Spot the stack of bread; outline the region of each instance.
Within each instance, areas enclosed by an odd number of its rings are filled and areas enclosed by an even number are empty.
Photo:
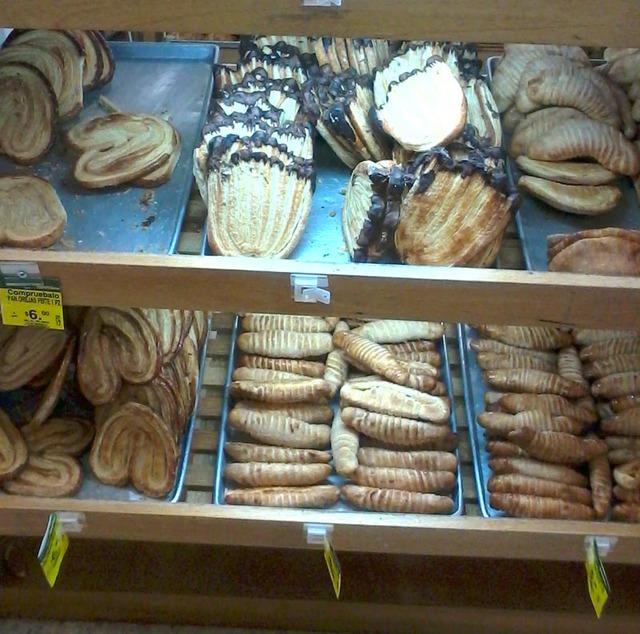
[[[628,98],[616,83],[601,70],[593,68],[581,47],[511,44],[505,46],[505,54],[495,70],[492,90],[506,129],[513,132],[508,151],[524,174],[518,181],[519,188],[558,210],[581,215],[595,215],[614,209],[622,197],[616,182],[620,175],[634,177],[640,172],[640,150],[629,140],[635,138],[637,130]]]
[[[598,417],[582,368],[582,364],[570,333],[557,328],[483,325],[477,328],[480,338],[472,341],[470,345],[477,355],[477,362],[483,370],[486,384],[494,390],[485,393],[486,411],[478,416],[478,422],[484,429],[487,439],[486,448],[491,457],[489,465],[494,475],[488,481],[491,506],[513,516],[588,520],[606,517],[609,510],[611,485],[606,455],[608,445],[590,432]]]
[[[454,510],[454,502],[450,496],[456,485],[457,458],[452,452],[457,440],[450,427],[450,404],[441,374],[441,358],[436,349],[445,329],[440,323],[380,320],[363,323],[350,331],[346,325],[335,330],[334,341],[342,360],[360,372],[352,374],[340,390],[340,408],[332,424],[331,441],[334,464],[337,473],[350,481],[342,487],[342,495],[352,506],[382,512],[431,513],[447,514]]]
[[[601,417],[600,431],[608,448],[608,462],[611,466],[615,486],[613,487],[614,503],[612,510],[612,518],[617,521],[640,522],[640,407],[637,401],[640,390],[640,335],[635,331],[591,330],[575,330],[574,336],[580,348],[580,356],[584,365],[584,374],[591,382],[591,393],[596,400]]]
[[[174,485],[179,457],[179,441],[193,410],[198,384],[199,354],[208,333],[207,317],[204,313],[186,311],[91,308],[77,318],[68,331],[0,327],[0,391],[13,392],[14,407],[3,420],[2,452],[17,453],[27,460],[14,460],[1,476],[4,489],[10,493],[51,497],[73,495],[82,484],[83,472],[77,457],[90,448],[89,465],[98,481],[115,486],[125,486],[130,483],[139,491],[151,497],[164,497]],[[10,422],[21,429],[8,432]],[[58,404],[64,413],[54,415]]]
[[[226,503],[286,507],[320,508],[334,504],[341,493],[336,486],[325,482],[331,472],[329,446],[333,411],[328,402],[342,381],[333,375],[331,356],[333,352],[332,332],[339,320],[332,318],[280,315],[246,314],[242,320],[243,333],[238,337],[237,343],[240,353],[230,390],[235,402],[228,416],[228,424],[237,436],[226,441],[225,453],[235,461],[226,465],[224,473],[228,485],[224,499]],[[248,442],[236,442],[241,433]]]

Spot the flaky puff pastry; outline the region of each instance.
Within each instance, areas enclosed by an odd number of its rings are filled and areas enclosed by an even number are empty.
[[[596,342],[585,347],[580,350],[580,357],[583,362],[593,362],[597,360],[603,360],[623,354],[640,354],[640,337],[634,335],[634,337],[614,339],[604,341]]]
[[[340,489],[332,485],[318,485],[309,487],[273,487],[242,489],[227,492],[225,496],[225,504],[298,508],[323,508],[336,503],[340,495]]]
[[[289,486],[308,486],[320,483],[331,474],[331,465],[318,463],[302,464],[269,463],[263,462],[239,462],[225,465],[224,476],[243,486],[254,487]]]
[[[640,371],[627,372],[609,375],[598,380],[592,384],[592,393],[594,397],[602,399],[610,399],[622,396],[636,394],[640,393]]]
[[[92,423],[86,420],[63,418],[51,418],[43,424],[30,423],[21,429],[30,451],[39,454],[48,453],[62,455],[79,456],[89,447],[94,437],[94,427]]]
[[[434,514],[449,514],[453,512],[453,502],[451,498],[429,493],[422,493],[399,490],[378,488],[354,485],[345,485],[342,489],[342,494],[348,502],[357,507],[380,512],[388,512]]]
[[[554,365],[557,361],[557,356],[555,352],[551,351],[537,350],[504,343],[493,339],[485,338],[478,338],[470,340],[470,345],[471,349],[478,353],[483,352],[489,352],[499,354],[508,354],[530,356],[546,361]]]
[[[593,520],[596,516],[593,508],[584,504],[546,497],[541,497],[530,495],[491,493],[490,498],[491,506],[502,510],[509,515],[516,517],[541,518],[575,520]]]
[[[27,464],[28,452],[27,445],[23,436],[18,429],[13,423],[7,414],[0,410],[0,481],[14,476]]]
[[[71,496],[80,488],[82,481],[82,469],[80,463],[71,456],[59,454],[46,454],[40,455],[32,454],[23,470],[15,477],[3,483],[3,487],[6,492],[11,494],[43,497],[62,497]]]
[[[343,351],[339,349],[334,349],[327,356],[323,378],[331,386],[330,397],[333,398],[347,379],[349,368],[349,363]],[[349,328],[348,323],[341,321],[336,325],[335,332],[348,332]]]
[[[564,432],[536,431],[529,428],[522,428],[509,433],[508,440],[518,445],[534,458],[547,462],[566,464],[580,464],[607,453],[607,446],[605,442],[597,438],[582,438]]]

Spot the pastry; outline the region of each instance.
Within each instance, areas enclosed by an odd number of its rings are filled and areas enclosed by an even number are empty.
[[[612,493],[612,477],[608,459],[606,455],[601,455],[589,461],[589,477],[593,500],[593,505],[597,519],[604,519],[608,516],[611,505]]]
[[[541,327],[509,326],[481,325],[476,328],[482,337],[488,337],[509,345],[535,350],[551,350],[568,346],[573,342],[570,333],[561,330],[557,328]]]
[[[233,490],[225,493],[225,503],[231,504],[299,508],[323,508],[336,503],[340,495],[340,489],[332,485],[319,485],[307,487],[271,487]]]
[[[586,363],[605,360],[619,355],[636,354],[640,354],[640,337],[635,336],[633,337],[619,338],[595,342],[585,347],[580,350],[580,357],[582,361]]]
[[[630,395],[640,393],[640,371],[637,370],[633,371],[609,375],[597,380],[591,387],[591,391],[594,397],[601,399],[610,399],[626,395]]]
[[[624,488],[617,484],[613,488],[613,493],[616,499],[624,502],[636,504],[640,504],[640,489],[636,490],[631,490]]]
[[[500,354],[507,354],[531,356],[547,361],[548,363],[557,364],[557,356],[555,352],[521,347],[518,343],[517,345],[506,344],[496,340],[482,338],[471,340],[470,345],[471,349],[478,353],[483,352],[490,352]]]
[[[254,439],[267,444],[287,447],[309,449],[324,449],[330,444],[330,426],[321,424],[311,424],[279,414],[274,414],[267,412],[256,412],[234,408],[229,415],[229,423],[232,427],[248,434]]]
[[[615,398],[610,400],[609,404],[613,412],[616,413],[622,412],[637,407],[639,404],[638,397],[640,396],[635,394],[632,395],[627,395]]]
[[[269,382],[304,380],[310,378],[303,375],[277,370],[239,367],[234,370],[232,377],[233,381]]]
[[[89,421],[66,418],[51,418],[43,424],[36,424],[32,422],[21,429],[22,433],[31,452],[38,454],[49,454],[75,456],[80,456],[90,445],[94,436],[94,427]]]
[[[11,479],[3,482],[3,488],[8,493],[18,495],[44,497],[67,497],[72,495],[79,489],[82,482],[82,469],[80,464],[73,456],[58,454],[46,454],[41,455],[31,454],[26,465],[18,475]]]
[[[581,438],[565,432],[545,431],[538,431],[524,427],[508,433],[508,440],[524,449],[532,457],[547,462],[566,464],[580,464],[607,453],[607,446],[605,442],[594,437],[588,438]]]
[[[332,336],[327,333],[302,333],[280,330],[258,332],[249,332],[241,334],[238,338],[238,347],[245,353],[255,354],[272,357],[287,357],[294,358],[315,357],[325,355],[333,349]]]
[[[583,384],[586,387],[590,386],[584,375],[583,368],[578,352],[575,347],[571,346],[566,348],[561,349],[558,354],[558,366],[557,371],[560,376],[566,379]]]
[[[516,517],[541,518],[575,520],[595,520],[595,513],[593,507],[575,502],[570,502],[560,499],[530,495],[491,493],[490,498],[490,503],[492,507],[503,510],[509,515]]]
[[[299,486],[310,486],[324,481],[331,474],[331,466],[327,464],[316,463],[304,464],[265,463],[259,462],[240,462],[225,465],[223,476],[243,486],[254,487]]]
[[[484,370],[505,369],[533,369],[548,372],[555,372],[557,368],[556,364],[545,359],[525,354],[485,352],[478,352],[476,355],[477,364]]]
[[[342,411],[342,419],[347,426],[366,436],[400,447],[422,447],[427,446],[440,449],[455,446],[455,436],[448,427],[387,414],[371,412],[355,407],[345,407]]]
[[[324,380],[305,377],[297,380],[282,380],[266,383],[248,380],[234,380],[231,384],[231,393],[238,398],[250,399],[270,403],[293,403],[322,401],[331,395],[331,386]]]
[[[613,417],[606,418],[601,421],[601,430],[608,435],[619,435],[636,437],[640,437],[640,407],[636,407],[616,413]]]
[[[0,118],[3,123],[0,133],[0,155],[4,155],[12,161],[21,165],[32,165],[42,159],[52,147],[55,136],[54,132],[58,112],[55,96],[48,81],[36,67],[23,63],[0,63]]]
[[[388,467],[379,467],[359,466],[349,476],[356,484],[376,488],[391,489],[429,493],[446,492],[451,490],[455,487],[456,477],[451,471],[424,471],[415,469]]]
[[[516,162],[519,168],[529,175],[556,182],[571,185],[587,185],[591,186],[606,185],[616,182],[618,175],[596,163],[562,162],[541,161],[532,159],[527,156],[523,155],[517,157]]]
[[[50,246],[61,238],[67,222],[67,214],[55,190],[47,181],[34,176],[20,175],[0,177],[0,245],[28,248],[42,248]],[[0,66],[0,76],[2,72],[2,66]]]
[[[225,442],[225,452],[235,460],[239,462],[291,463],[298,464],[329,463],[332,457],[330,452],[310,449],[303,449],[284,447],[268,446],[256,444],[236,442]]]
[[[489,462],[489,468],[497,475],[514,473],[553,481],[575,486],[584,487],[588,486],[588,479],[582,474],[575,469],[567,465],[545,463],[531,458],[525,458],[515,457],[513,458],[492,458]]]
[[[584,423],[570,417],[551,415],[539,410],[525,411],[515,414],[510,414],[498,412],[483,412],[478,415],[478,422],[489,434],[507,437],[510,432],[524,427],[539,431],[555,431],[578,435],[584,430]]]
[[[467,105],[466,124],[473,127],[478,137],[484,140],[491,147],[502,147],[502,128],[499,111],[492,94],[486,82],[480,78],[472,77],[461,81]]]
[[[505,392],[521,392],[555,394],[570,398],[580,398],[588,395],[588,388],[582,384],[562,377],[556,374],[530,369],[516,369],[512,370],[491,370],[484,372],[485,381],[492,386]]]
[[[27,464],[28,455],[27,445],[23,436],[6,413],[0,410],[0,481],[13,477]]]
[[[615,480],[618,485],[626,489],[634,491],[640,489],[640,459],[636,459],[627,463],[614,467],[613,474]]]
[[[594,409],[578,405],[561,396],[553,394],[512,394],[502,394],[497,402],[504,411],[514,414],[529,410],[540,410],[549,414],[566,416],[580,421],[586,423],[595,423],[598,419],[597,415]]]
[[[162,497],[168,494],[174,484],[178,460],[178,449],[172,432],[166,423],[148,407],[134,403],[126,403],[97,429],[89,460],[92,470],[97,478],[103,483],[115,486],[126,486],[130,481],[138,491],[151,497]]]
[[[276,414],[285,416],[310,423],[322,423],[326,424],[331,423],[334,415],[332,408],[328,403],[268,403],[246,400],[248,401],[237,401],[233,409],[246,411]]]
[[[630,338],[636,336],[636,331],[620,330],[584,329],[575,328],[572,333],[575,343],[580,346],[586,346],[596,342],[605,341],[612,339],[619,339]]]
[[[592,493],[585,488],[518,474],[504,474],[491,477],[488,481],[487,488],[490,493],[516,494],[550,498],[583,504],[588,506],[592,504]]]
[[[345,485],[342,489],[342,494],[349,503],[356,507],[381,512],[440,514],[449,514],[453,512],[453,502],[451,498],[435,494],[376,488],[356,485]]]
[[[618,504],[613,507],[612,518],[616,521],[621,521],[629,523],[640,523],[640,503],[622,503],[622,504]]]
[[[444,451],[397,451],[368,447],[358,448],[357,458],[360,465],[375,467],[390,467],[406,469],[415,469],[423,471],[449,471],[453,473],[457,472],[458,460],[454,454]]]
[[[249,331],[278,330],[313,333],[330,332],[334,329],[327,320],[321,317],[290,315],[247,313],[242,319],[242,330]]]
[[[333,420],[331,428],[331,446],[334,464],[337,474],[345,476],[352,474],[358,467],[358,458],[359,438],[358,433],[344,423],[340,411],[338,410]]]
[[[243,367],[265,369],[280,371],[303,375],[313,378],[323,378],[325,371],[325,365],[320,362],[305,360],[267,357],[258,355],[246,354],[241,354],[238,358],[238,366]]]
[[[526,458],[527,456],[526,452],[516,445],[510,442],[502,440],[487,440],[485,447],[487,452],[490,454],[491,458]]]
[[[617,186],[605,185],[592,186],[588,185],[570,185],[532,176],[521,176],[518,181],[519,188],[544,202],[550,206],[561,211],[581,215],[595,215],[609,212],[617,206],[622,197],[622,193]]]
[[[413,340],[438,339],[443,336],[445,328],[441,323],[398,320],[377,320],[365,324],[353,330],[352,333],[380,344],[395,344]]]

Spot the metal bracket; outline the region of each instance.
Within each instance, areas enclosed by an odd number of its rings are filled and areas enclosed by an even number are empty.
[[[33,262],[4,262],[0,264],[0,272],[4,278],[4,282],[7,287],[34,286],[41,287],[45,285],[37,263]]]
[[[307,7],[328,7],[335,6],[340,7],[342,4],[342,0],[302,0],[302,6]]]
[[[604,559],[613,548],[618,541],[618,537],[608,536],[586,536],[584,539],[584,547],[586,552],[593,541],[596,543],[600,557]]]
[[[86,515],[82,512],[56,512],[55,514],[64,532],[69,533],[81,533],[86,524]]]
[[[313,524],[305,523],[303,527],[305,533],[307,544],[314,545],[324,545],[325,536],[330,538],[333,532],[333,525],[317,524]]]
[[[292,294],[294,301],[302,303],[317,303],[330,304],[331,298],[331,294],[328,288],[328,276],[321,275],[291,274],[290,279]]]

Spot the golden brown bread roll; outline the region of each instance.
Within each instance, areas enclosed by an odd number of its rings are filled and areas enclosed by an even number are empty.
[[[612,374],[616,374],[630,372],[640,367],[640,353],[634,353],[630,354],[623,354],[597,360],[584,366],[584,376],[589,379],[599,379]]]
[[[620,486],[621,485],[616,484],[613,488],[613,493],[617,499],[623,502],[627,502],[636,504],[640,504],[640,489],[634,490],[630,490]]]
[[[303,375],[285,371],[268,369],[242,367],[238,367],[233,371],[232,380],[237,381],[270,382],[274,382],[296,380],[304,380],[308,378]]]
[[[547,462],[566,464],[579,464],[590,460],[596,457],[607,453],[607,446],[605,442],[597,438],[582,438],[564,432],[538,431],[525,427],[509,433],[508,440],[521,447],[532,457]]]
[[[470,346],[476,353],[487,352],[502,354],[523,355],[529,357],[533,357],[555,364],[557,360],[557,356],[555,352],[550,351],[536,350],[520,347],[516,345],[510,345],[496,340],[484,338],[474,339],[470,342]]]
[[[612,479],[610,466],[606,455],[601,455],[589,461],[589,477],[593,500],[592,504],[598,519],[605,519],[609,512],[611,504],[612,494]]]
[[[342,488],[342,493],[346,500],[354,506],[380,512],[418,513],[433,514],[450,514],[453,510],[453,502],[451,498],[434,494],[376,488],[354,485],[347,485]]]
[[[508,441],[498,440],[488,440],[485,446],[486,450],[492,458],[497,458],[528,457],[525,451],[516,445]]]
[[[510,326],[493,325],[481,324],[476,329],[481,336],[493,339],[508,345],[535,350],[548,351],[572,345],[572,338],[570,334],[557,328],[545,327]]]
[[[225,465],[224,476],[243,486],[254,487],[295,486],[308,486],[318,484],[327,478],[331,472],[331,466],[327,464],[316,463],[306,464],[295,464],[256,462],[238,462]]]
[[[434,339],[438,339],[443,336],[445,328],[441,323],[416,321],[394,320],[377,320],[365,324],[353,330],[353,333],[381,344],[388,344],[401,343],[413,340]]]
[[[603,360],[614,356],[640,353],[640,337],[635,336],[633,337],[614,339],[593,343],[581,349],[580,353],[580,357],[583,362],[593,362],[597,360]]]
[[[409,469],[415,469],[427,471],[448,471],[455,473],[458,466],[458,460],[454,454],[444,451],[396,451],[371,447],[363,447],[358,450],[358,461],[360,465],[375,467],[391,467]]]
[[[285,357],[297,359],[322,356],[328,353],[333,349],[332,336],[327,333],[303,333],[281,330],[269,330],[258,332],[248,332],[241,334],[238,338],[238,345],[240,350],[246,353],[278,358]]]
[[[618,504],[613,507],[612,517],[614,521],[621,521],[631,523],[640,523],[640,503],[629,503],[625,502],[625,503]]]
[[[271,446],[240,442],[225,442],[225,452],[235,460],[239,462],[291,463],[296,464],[329,463],[332,457],[330,452],[310,449],[303,449],[284,447]]]
[[[319,362],[304,360],[267,357],[263,356],[246,354],[240,354],[238,360],[238,365],[251,368],[266,369],[288,372],[302,375],[314,378],[322,378],[324,374],[325,368],[324,364]]]
[[[293,315],[247,313],[242,319],[242,329],[246,331],[256,331],[275,330],[314,333],[331,332],[334,328],[325,318],[321,317]]]
[[[331,387],[324,379],[303,378],[296,380],[282,380],[270,383],[263,383],[256,381],[243,380],[231,382],[231,394],[238,398],[249,399],[269,403],[296,403],[322,401],[330,396]]]
[[[447,471],[425,471],[414,469],[391,467],[380,467],[358,466],[349,477],[357,484],[374,488],[391,489],[410,491],[425,493],[449,492],[455,487],[456,479],[454,473]]]
[[[332,485],[319,485],[307,487],[265,487],[228,491],[225,496],[225,504],[298,508],[323,508],[336,503],[340,495],[340,489]]]
[[[490,497],[491,506],[502,510],[509,515],[516,517],[541,518],[575,520],[592,520],[596,517],[593,508],[584,504],[546,497],[540,497],[529,495],[492,493]]]
[[[490,370],[484,372],[485,381],[495,388],[507,392],[521,392],[539,394],[543,393],[550,394],[555,394],[569,398],[580,398],[588,395],[588,388],[580,383],[563,378],[556,374],[530,369],[516,370]]]
[[[592,494],[588,489],[519,474],[492,475],[487,484],[489,493],[509,493],[542,497],[554,498],[571,502],[576,502],[589,506],[592,502]]]
[[[517,157],[516,162],[519,168],[529,175],[569,185],[605,185],[613,183],[618,179],[618,175],[596,163],[538,161],[523,155]]]
[[[331,351],[327,357],[323,378],[331,387],[330,397],[333,398],[347,379],[349,368],[349,363],[342,350],[337,349]],[[343,320],[336,325],[335,332],[349,331],[349,327]]]
[[[511,353],[503,354],[491,352],[479,352],[476,356],[477,363],[483,370],[506,369],[534,369],[549,372],[554,372],[558,369],[556,364],[534,356],[523,354],[515,354]]]
[[[587,388],[590,386],[584,375],[583,368],[577,349],[572,346],[560,350],[558,354],[558,374],[564,378],[583,384]]]
[[[610,399],[622,396],[640,393],[640,370],[614,374],[603,377],[592,384],[591,389],[593,396],[599,399]]]
[[[589,407],[573,403],[560,395],[550,394],[530,394],[509,393],[501,395],[498,401],[501,408],[506,412],[515,414],[522,411],[533,410],[540,410],[550,414],[567,416],[586,423],[594,423],[598,421],[598,416],[593,406]]]
[[[526,427],[538,431],[552,431],[563,432],[578,435],[584,431],[584,424],[577,420],[564,416],[551,415],[538,410],[520,412],[516,414],[509,414],[498,412],[484,412],[478,415],[478,422],[488,433],[506,438],[510,432]]]
[[[576,486],[585,487],[588,485],[588,479],[583,475],[570,466],[565,465],[545,463],[535,459],[529,458],[492,458],[489,462],[489,466],[492,471],[497,474],[517,473],[533,477],[545,479]]]
[[[397,343],[383,344],[383,347],[396,356],[403,354],[409,354],[413,352],[422,352],[435,351],[436,345],[433,341],[425,339],[419,339],[417,340],[405,341]]]
[[[333,409],[328,403],[265,403],[257,401],[245,400],[236,402],[234,409],[256,412],[263,412],[287,416],[299,420],[309,423],[323,423],[327,424],[331,422],[333,418]]]
[[[601,421],[601,429],[604,434],[613,435],[619,435],[636,437],[640,437],[640,407],[633,407],[635,408],[625,410]]]

